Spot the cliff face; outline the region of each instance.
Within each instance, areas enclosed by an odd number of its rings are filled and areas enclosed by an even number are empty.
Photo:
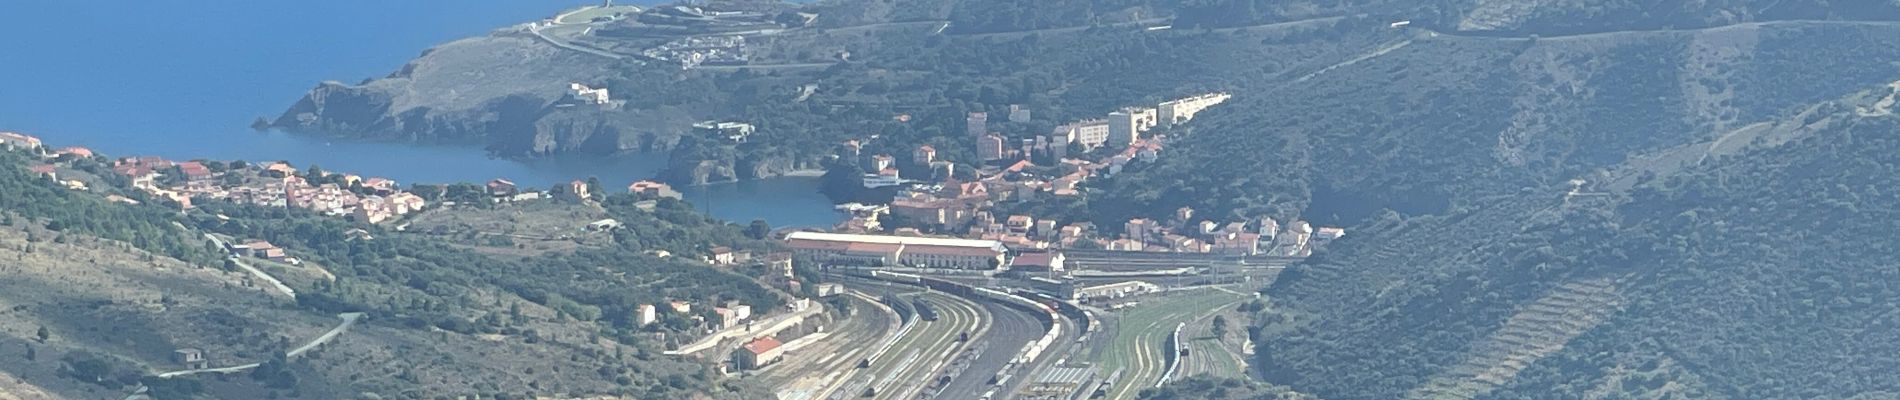
[[[429,50],[392,75],[353,86],[333,81],[320,84],[274,121],[273,127],[299,133],[368,139],[434,142],[483,143],[497,153],[509,155],[538,155],[582,150],[610,152],[620,150],[619,130],[609,122],[578,120],[554,103],[563,98],[567,84],[600,82],[607,76],[613,60],[555,48],[517,31],[503,30],[488,36],[454,41]],[[588,147],[607,143],[606,149]]]

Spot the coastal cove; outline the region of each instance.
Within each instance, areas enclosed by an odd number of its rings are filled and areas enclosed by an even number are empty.
[[[494,178],[510,179],[525,186],[544,188],[561,182],[597,178],[611,190],[636,180],[653,178],[666,164],[666,154],[654,153],[602,156],[565,155],[553,158],[520,160],[495,158],[479,147],[347,141],[254,131],[246,127],[254,118],[274,116],[314,83],[327,80],[352,81],[388,73],[423,50],[440,43],[546,17],[593,1],[415,1],[394,3],[348,0],[344,1],[174,3],[16,2],[0,5],[0,34],[19,39],[0,42],[0,52],[15,60],[0,68],[0,129],[39,135],[55,146],[82,146],[116,156],[153,155],[173,159],[288,161],[299,166],[389,178],[404,183],[482,182]],[[679,188],[688,201],[716,217],[737,223],[763,219],[775,226],[828,226],[842,218],[816,189],[816,177],[793,177]]]

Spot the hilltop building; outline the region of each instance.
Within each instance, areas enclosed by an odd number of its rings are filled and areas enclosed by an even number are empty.
[[[583,104],[605,105],[611,102],[608,89],[604,88],[592,88],[586,85],[579,83],[570,83],[567,94],[569,99]]]
[[[632,194],[646,198],[663,198],[682,199],[682,194],[665,183],[648,180],[643,180],[632,183],[628,187],[628,192]]]
[[[657,307],[651,304],[642,304],[638,309],[636,319],[637,325],[642,326],[648,325],[657,322]]]
[[[563,200],[574,202],[585,202],[591,200],[591,188],[585,181],[573,180],[561,186],[558,196]]]
[[[486,182],[486,189],[491,196],[498,197],[512,196],[516,193],[518,189],[516,184],[510,180],[497,178]]]
[[[725,121],[703,121],[692,126],[698,132],[712,136],[721,138],[734,143],[745,143],[755,131],[755,127],[748,123]]]
[[[15,132],[0,132],[0,147],[4,147],[10,150],[20,150],[35,151],[41,149],[43,145],[40,139]]]

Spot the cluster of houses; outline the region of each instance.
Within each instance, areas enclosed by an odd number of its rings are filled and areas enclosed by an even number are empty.
[[[352,174],[317,171],[314,176],[306,172],[300,172],[286,161],[218,170],[201,161],[174,162],[156,157],[139,157],[116,160],[113,164],[113,171],[131,179],[134,187],[156,196],[170,198],[188,209],[191,198],[217,199],[275,207],[301,208],[327,215],[352,218],[359,222],[374,224],[420,211],[429,203],[419,195],[404,191],[396,181],[378,177],[364,177]],[[182,179],[157,179],[175,171]],[[234,178],[226,179],[231,174],[239,174]]]
[[[681,69],[690,69],[703,65],[745,65],[748,61],[745,37],[740,35],[707,35],[705,36],[690,36],[672,40],[656,47],[643,50],[640,55],[656,60],[677,62]]]
[[[1093,237],[1093,225],[1081,223],[1057,227],[1055,220],[1025,215],[998,215],[993,212],[997,203],[1031,201],[1051,197],[1082,196],[1077,186],[1094,177],[1116,175],[1133,162],[1156,161],[1168,138],[1161,135],[1146,135],[1154,128],[1186,122],[1199,113],[1232,97],[1224,93],[1211,93],[1163,102],[1153,107],[1129,107],[1110,113],[1107,118],[1072,122],[1056,128],[1051,134],[1022,139],[1018,147],[989,128],[989,113],[970,113],[966,119],[966,133],[975,141],[980,161],[992,165],[977,171],[977,179],[966,181],[955,179],[955,164],[937,158],[937,149],[926,144],[911,151],[911,167],[928,170],[935,179],[925,182],[903,179],[896,156],[880,154],[869,157],[863,187],[901,186],[888,207],[861,207],[851,209],[852,217],[836,227],[838,231],[854,233],[894,230],[901,235],[915,233],[908,228],[949,234],[972,239],[1000,241],[1013,248],[1035,249],[1070,246]],[[1029,110],[1020,106],[1010,106],[1009,120],[1019,122],[1029,119]],[[844,143],[845,155],[856,158],[861,147],[855,140]],[[1094,150],[1113,145],[1122,150],[1105,153]],[[1242,238],[1223,241],[1225,247],[1238,246]],[[884,226],[890,215],[903,226]],[[1069,153],[1073,146],[1084,152],[1073,158]],[[1053,165],[1036,165],[1037,158]],[[1112,243],[1097,242],[1090,245],[1107,246]]]
[[[737,326],[748,321],[753,315],[751,306],[737,303],[733,303],[725,306],[714,307],[712,311],[721,318],[717,323],[707,325],[708,331],[726,329]],[[660,305],[652,304],[644,304],[638,307],[636,318],[636,322],[640,327],[659,322]],[[691,303],[683,300],[673,300],[664,304],[671,312],[683,315],[689,315],[691,319],[701,322],[706,322],[704,317],[692,314],[693,307]]]
[[[1207,219],[1196,219],[1192,208],[1182,206],[1166,222],[1143,218],[1132,219],[1124,223],[1122,238],[1104,242],[1102,247],[1111,250],[1165,252],[1214,253],[1244,255],[1257,255],[1266,254],[1301,257],[1310,255],[1315,244],[1345,236],[1344,228],[1324,227],[1316,230],[1306,221],[1293,221],[1283,228],[1274,218],[1262,217],[1252,221],[1234,221],[1222,223]]]
[[[152,198],[165,200],[181,210],[193,208],[193,199],[216,199],[268,206],[302,208],[333,216],[346,216],[365,223],[377,223],[422,210],[428,203],[421,196],[401,190],[397,182],[388,179],[318,171],[314,177],[284,162],[260,164],[228,164],[198,160],[178,162],[155,156],[115,158],[109,162],[110,172],[127,180],[132,188],[144,192]],[[58,163],[96,157],[91,150],[80,147],[61,148],[47,154],[39,139],[12,132],[0,132],[0,144],[12,150],[33,152],[50,159],[51,163],[29,166],[35,174],[59,181],[70,189],[85,190],[88,184],[76,179],[60,180]],[[120,196],[110,196],[113,201],[134,203],[138,201]]]

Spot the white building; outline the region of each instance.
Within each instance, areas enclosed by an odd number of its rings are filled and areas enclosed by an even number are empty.
[[[1192,119],[1199,112],[1228,100],[1232,96],[1225,93],[1210,93],[1159,103],[1157,119],[1160,124],[1178,124]]]
[[[1059,126],[1054,129],[1051,135],[1054,143],[1063,143],[1065,139],[1067,143],[1080,143],[1086,148],[1092,149],[1101,146],[1109,140],[1110,134],[1110,124],[1108,120],[1086,120]]]
[[[796,261],[827,264],[848,264],[872,266],[905,266],[927,268],[979,269],[995,269],[1003,266],[1007,250],[1000,241],[872,235],[840,234],[812,232],[796,232],[787,236],[788,245],[792,248]]]
[[[570,83],[567,95],[572,99],[587,104],[595,104],[600,105],[609,104],[611,101],[608,89],[604,88],[592,88],[586,85],[579,83]]]
[[[639,305],[636,317],[638,325],[643,326],[657,322],[657,307],[651,304],[644,304],[640,306]]]
[[[1141,281],[1128,281],[1088,287],[1076,287],[1068,294],[1071,299],[1076,300],[1103,299],[1113,299],[1159,292],[1161,286]]]
[[[755,133],[755,127],[751,124],[739,122],[731,122],[705,121],[692,125],[696,130],[723,138],[731,142],[740,143],[746,142],[751,134]]]
[[[11,150],[24,150],[35,151],[40,149],[43,145],[40,139],[30,136],[13,132],[0,132],[0,147],[4,147]]]
[[[875,188],[899,185],[903,182],[898,169],[894,168],[886,168],[874,173],[863,174],[863,186],[866,188]]]

